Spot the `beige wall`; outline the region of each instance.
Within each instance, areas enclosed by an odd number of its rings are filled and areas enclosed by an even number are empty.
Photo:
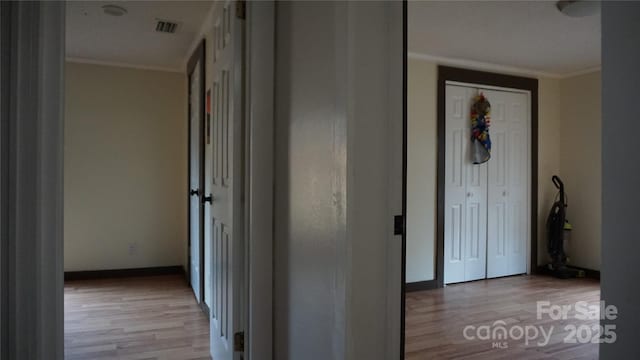
[[[407,156],[407,227],[406,262],[406,282],[415,282],[435,279],[435,271],[436,204],[437,134],[437,65],[433,63],[414,59],[408,59],[408,99],[407,139],[408,143]]]
[[[599,73],[567,79],[539,78],[539,97],[538,222],[538,265],[547,263],[545,220],[557,191],[551,182],[552,175],[557,174],[564,178],[570,198],[569,218],[576,228],[573,234],[574,243],[581,244],[572,248],[572,264],[593,269],[599,269],[600,203],[600,101]],[[407,260],[406,269],[407,283],[434,279],[435,269],[437,137],[436,101],[437,93],[437,64],[416,58],[408,60],[408,133],[407,206]]]
[[[546,219],[555,197],[557,190],[551,181],[552,175],[561,175],[561,166],[559,154],[561,150],[560,145],[561,119],[561,102],[560,84],[561,80],[555,79],[541,78],[539,82],[539,97],[538,132],[539,136],[538,149],[538,265],[548,264],[548,258],[546,234]]]
[[[186,105],[186,79],[185,74],[85,64],[66,63],[65,165],[65,233],[64,254],[66,271],[134,268],[186,264],[187,211],[186,206],[187,138]]]
[[[560,146],[561,176],[565,184],[568,197],[567,218],[574,227],[569,248],[570,259],[572,264],[590,269],[600,270],[601,226],[601,172],[601,73],[597,72],[561,80],[561,97],[562,101],[561,112],[561,129]]]

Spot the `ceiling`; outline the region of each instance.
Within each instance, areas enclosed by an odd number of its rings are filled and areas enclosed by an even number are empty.
[[[193,43],[198,35],[213,2],[209,1],[71,1],[67,3],[66,16],[66,52],[67,58],[82,61],[126,65],[180,71],[184,70],[184,64]],[[167,20],[178,23],[177,31],[173,34],[155,32],[157,19]],[[113,4],[124,7],[128,13],[122,16],[112,16],[104,14],[102,5]]]
[[[410,1],[408,5],[408,49],[410,53],[420,54],[427,58],[483,63],[547,74],[553,76],[563,76],[590,70],[600,66],[601,40],[600,15],[578,18],[568,17],[557,10],[554,1]]]

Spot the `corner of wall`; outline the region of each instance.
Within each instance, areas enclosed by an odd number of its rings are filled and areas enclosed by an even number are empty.
[[[553,78],[539,78],[538,145],[538,261],[537,266],[548,263],[546,231],[546,222],[547,214],[554,201],[556,191],[551,181],[552,175],[560,175],[561,168],[560,163],[561,115],[560,110],[561,106],[560,95],[560,80]]]
[[[561,176],[566,188],[568,199],[567,218],[573,226],[568,252],[571,264],[594,270],[600,270],[602,206],[601,196],[602,190],[602,147],[601,134],[602,130],[601,83],[601,71],[588,73],[574,76],[560,80],[560,143],[560,160]]]

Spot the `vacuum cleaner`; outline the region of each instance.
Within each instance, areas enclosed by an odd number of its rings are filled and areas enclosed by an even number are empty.
[[[547,267],[550,274],[556,277],[564,279],[579,277],[584,277],[584,271],[569,267],[567,254],[565,248],[567,237],[572,227],[566,218],[566,212],[568,205],[568,199],[564,188],[564,184],[558,176],[555,175],[551,178],[553,183],[559,191],[547,219],[546,225],[548,244],[548,251],[551,261]]]

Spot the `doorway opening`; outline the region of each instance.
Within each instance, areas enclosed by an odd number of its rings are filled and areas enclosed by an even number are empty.
[[[571,305],[569,324],[581,329],[598,325],[597,319],[576,319],[576,305],[595,305],[599,302],[600,214],[600,16],[597,8],[578,17],[555,2],[524,2],[510,4],[478,2],[408,2],[406,11],[407,41],[407,118],[405,187],[406,221],[404,263],[404,358],[452,358],[474,355],[493,359],[497,356],[520,357],[538,350],[548,357],[597,356],[597,344],[583,343],[569,349],[558,334],[540,347],[521,338],[486,338],[474,332],[478,329],[537,329],[558,325],[544,311],[544,306]],[[569,197],[563,243],[567,263],[580,278],[562,279],[550,276],[547,216],[559,193],[551,179],[555,174],[563,179]]]
[[[443,225],[437,234],[437,258],[436,278],[440,287],[446,284],[529,273],[537,258],[537,225],[530,215],[537,212],[537,157],[532,156],[538,152],[537,136],[538,122],[538,84],[536,79],[441,66],[438,70],[438,122],[439,136],[437,185],[438,189],[437,222]],[[475,141],[469,141],[474,131],[473,122],[473,106],[484,100],[489,105],[485,119],[490,128],[487,146],[490,150],[490,159],[473,159]]]
[[[206,26],[212,12],[213,2],[105,2],[82,1],[66,3],[65,119],[64,186],[65,355],[67,359],[109,357],[116,358],[148,356],[171,357],[178,353],[194,357],[210,356],[210,324],[205,297],[206,269],[211,267],[205,260],[202,184],[204,180],[205,68],[205,39],[209,37]]]
[[[67,59],[65,181],[65,273],[69,300],[65,315],[66,353],[83,359],[99,356],[169,356],[173,354],[224,359],[272,352],[272,220],[270,216],[273,206],[273,93],[275,7],[274,3],[164,1],[160,2],[74,2],[67,6]],[[164,279],[147,277],[135,282],[142,275],[166,275]],[[77,334],[90,331],[85,342]],[[96,319],[108,314],[114,321]],[[195,214],[189,222],[190,204]],[[114,277],[131,279],[110,282]],[[94,278],[104,278],[101,286]],[[93,292],[95,296],[80,296]]]
[[[204,207],[207,197],[204,192],[205,176],[205,125],[209,120],[210,110],[205,111],[205,104],[206,100],[205,89],[206,78],[205,69],[206,58],[205,41],[203,40],[194,51],[187,64],[188,114],[188,174],[189,194],[188,217],[188,256],[187,267],[188,274],[187,278],[197,300],[207,315],[209,311],[210,294],[205,286],[211,273],[207,271],[207,265],[210,260],[206,255],[210,243],[205,240]]]

